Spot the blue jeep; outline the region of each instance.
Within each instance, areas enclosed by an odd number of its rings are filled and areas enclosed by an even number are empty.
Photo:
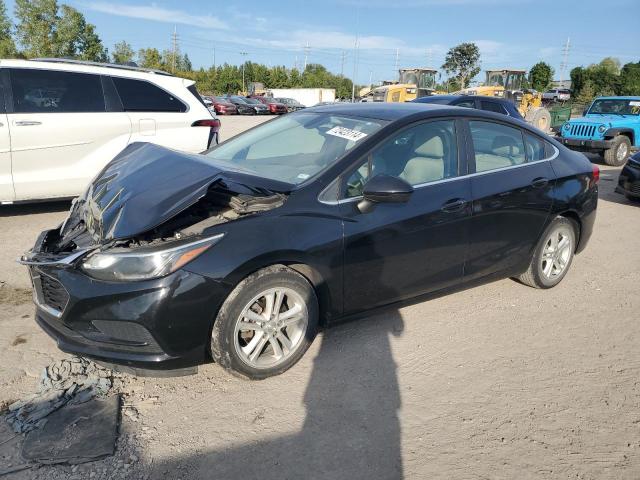
[[[606,164],[614,166],[624,165],[632,149],[640,147],[640,97],[630,97],[597,97],[585,112],[583,117],[570,120],[562,125],[560,135],[557,139],[569,148],[578,151],[598,153],[602,155]]]

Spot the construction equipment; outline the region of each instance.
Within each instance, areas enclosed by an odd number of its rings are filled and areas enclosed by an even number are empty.
[[[526,121],[543,131],[547,131],[551,125],[551,114],[546,108],[542,106],[542,93],[529,89],[524,88],[526,71],[522,70],[503,69],[501,70],[490,70],[486,71],[486,80],[483,86],[467,88],[454,93],[458,94],[491,96],[504,98],[512,101]]]
[[[409,69],[399,69],[399,82],[374,88],[371,92],[372,101],[379,102],[404,102],[412,100],[419,97],[431,95],[435,92],[437,70],[430,68],[413,68]]]

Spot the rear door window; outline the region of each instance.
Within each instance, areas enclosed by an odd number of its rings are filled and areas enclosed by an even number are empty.
[[[134,112],[184,112],[188,109],[185,104],[173,95],[150,82],[119,77],[112,77],[122,102],[125,111]]]
[[[13,98],[13,112],[18,113],[63,113],[86,112],[105,112],[105,101],[100,76],[91,74],[49,70],[29,69],[11,69],[10,73]]]
[[[525,151],[522,130],[497,123],[482,121],[470,121],[469,124],[473,145],[475,157],[476,172],[482,172],[523,164],[527,161]]]
[[[547,158],[547,153],[550,149],[545,141],[535,136],[525,132],[524,136],[527,162],[539,161]]]

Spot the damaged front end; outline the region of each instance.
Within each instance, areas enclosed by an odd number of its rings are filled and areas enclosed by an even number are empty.
[[[63,350],[115,363],[125,363],[145,368],[167,368],[159,365],[178,358],[182,361],[192,358],[194,364],[202,362],[203,346],[187,339],[206,339],[212,312],[227,294],[228,286],[180,268],[223,239],[225,231],[217,226],[272,210],[285,204],[291,185],[259,178],[247,172],[210,163],[205,157],[181,153],[151,144],[132,144],[113,160],[91,183],[85,193],[74,201],[68,217],[58,228],[42,232],[31,250],[19,260],[28,266],[33,283],[38,323],[55,339]]]
[[[33,249],[22,257],[21,262],[26,264],[41,263],[70,264],[85,253],[97,249],[104,250],[112,248],[150,248],[173,242],[195,239],[211,227],[247,216],[280,207],[285,201],[291,185],[259,178],[237,169],[224,170],[201,156],[176,152],[156,145],[139,143],[131,145],[120,154],[93,180],[83,195],[74,200],[67,219],[58,228],[42,232]]]

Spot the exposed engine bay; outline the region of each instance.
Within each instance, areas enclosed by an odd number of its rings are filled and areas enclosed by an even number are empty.
[[[256,191],[254,195],[230,191],[221,180],[211,186],[204,197],[166,222],[148,231],[128,239],[114,240],[102,245],[97,244],[97,239],[91,230],[82,214],[84,200],[80,199],[76,200],[67,219],[58,229],[49,231],[41,246],[41,253],[69,254],[78,249],[86,249],[97,246],[106,247],[125,247],[129,248],[148,247],[168,241],[179,240],[202,234],[207,228],[246,216],[280,207],[286,199],[285,194]]]
[[[150,144],[132,144],[110,163],[91,183],[83,195],[74,200],[67,219],[56,229],[46,231],[41,234],[32,250],[23,259],[35,262],[55,262],[76,252],[99,249],[156,247],[163,243],[197,237],[210,227],[283,206],[288,194],[286,188],[242,171],[224,170],[204,160],[202,156],[185,154]]]

